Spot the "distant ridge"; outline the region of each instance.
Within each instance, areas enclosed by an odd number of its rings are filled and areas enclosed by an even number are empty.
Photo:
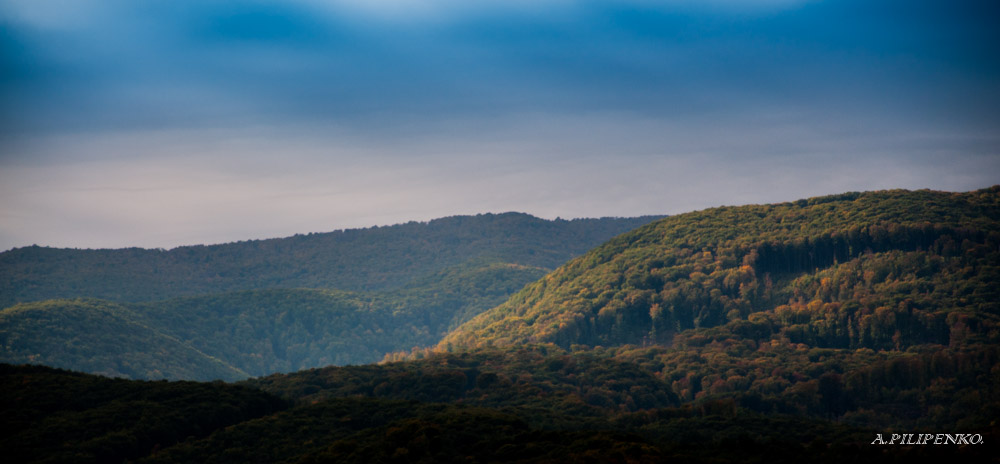
[[[549,221],[518,213],[452,217],[420,223],[209,246],[182,247],[171,250],[75,250],[29,247],[0,254],[0,315],[0,362],[33,363],[118,377],[145,379],[231,380],[315,367],[376,362],[389,353],[434,345],[446,332],[479,313],[503,302],[507,297],[561,263],[618,234],[656,218],[616,218]]]
[[[503,261],[550,269],[612,237],[660,217],[545,220],[521,212],[447,217],[423,223],[413,223],[205,246],[186,246],[167,250],[134,248],[90,250],[25,247],[0,253],[0,308],[16,303],[59,298],[93,297],[117,301],[146,301],[193,295],[268,288],[314,288],[367,291],[401,288],[413,280],[471,260]]]
[[[0,345],[13,363],[68,362],[108,376],[233,379],[278,372],[239,383],[139,382],[0,363],[3,446],[18,461],[257,462],[772,462],[994,462],[1000,412],[1000,187],[964,193],[901,190],[842,194],[778,204],[715,208],[663,219],[618,236],[554,270],[481,256],[412,280],[397,289],[368,292],[321,289],[260,289],[124,303],[85,298],[23,303],[0,310]],[[352,365],[386,351],[400,347],[378,364]],[[409,350],[406,345],[427,346],[458,326],[435,347]],[[951,436],[951,445],[931,444]]]

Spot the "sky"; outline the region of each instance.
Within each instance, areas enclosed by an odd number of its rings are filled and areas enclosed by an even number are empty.
[[[451,215],[519,211],[546,218],[676,214],[714,206],[777,202],[836,193],[896,188],[968,191],[1000,183],[1000,4],[991,0],[478,0],[0,0],[0,250],[32,245],[79,248],[169,248],[427,220]]]

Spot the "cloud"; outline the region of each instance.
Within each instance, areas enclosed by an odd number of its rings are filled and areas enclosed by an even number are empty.
[[[68,246],[161,246],[251,238],[424,219],[459,213],[517,210],[553,217],[673,213],[712,205],[785,200],[847,190],[898,187],[965,190],[987,186],[1000,176],[998,29],[990,22],[999,7],[978,3],[827,1],[483,1],[172,1],[83,0],[71,2],[6,0],[0,12],[0,248],[35,243]]]
[[[413,133],[397,139],[318,129],[270,127],[160,131],[115,137],[88,135],[67,136],[30,149],[29,153],[78,154],[78,159],[61,158],[6,166],[0,173],[0,248],[38,244],[69,247],[172,246],[262,238],[486,212],[523,211],[548,218],[678,213],[712,206],[783,201],[852,190],[896,188],[976,189],[994,183],[999,169],[995,148],[1000,142],[995,134],[931,132],[923,128],[881,126],[865,130],[809,115],[770,114],[763,108],[758,125],[739,125],[720,120],[715,128],[697,120],[646,119],[632,115],[573,115],[523,114],[520,118],[499,120],[486,131],[471,122],[454,121],[447,130]]]
[[[531,112],[626,111],[664,115],[699,115],[714,111],[740,111],[748,105],[783,100],[792,105],[864,100],[887,109],[918,96],[930,106],[917,109],[928,115],[948,107],[927,98],[931,93],[965,98],[964,111],[982,111],[998,98],[990,80],[998,71],[988,67],[996,46],[984,50],[976,28],[968,32],[920,21],[900,24],[895,18],[875,15],[876,27],[828,3],[785,1],[735,2],[646,1],[472,2],[403,0],[383,2],[302,2],[224,1],[133,2],[90,0],[86,12],[42,8],[21,0],[9,3],[4,15],[13,22],[8,39],[22,51],[3,58],[12,75],[33,76],[5,84],[6,110],[19,116],[6,130],[63,131],[274,123],[293,120],[359,126],[359,131],[406,127],[428,120]],[[698,11],[696,5],[738,10],[737,3],[788,13],[729,17]],[[397,14],[414,20],[405,24],[386,24],[363,19],[371,14]],[[423,25],[410,10],[441,12],[449,20]],[[930,49],[926,38],[943,30],[952,47]],[[956,82],[947,72],[982,75],[980,82]],[[960,93],[978,94],[989,91],[985,102]],[[52,32],[53,23],[67,25],[59,33]],[[959,51],[970,57],[958,62]]]
[[[475,15],[498,14],[519,14],[530,15],[542,13],[555,13],[576,12],[589,9],[628,8],[640,8],[650,10],[674,10],[713,11],[717,13],[774,11],[802,6],[817,0],[586,0],[483,0],[472,2],[457,0],[384,0],[376,1],[354,0],[300,0],[305,4],[339,14],[351,14],[398,22],[416,22],[425,21],[436,22],[444,20],[453,21]]]

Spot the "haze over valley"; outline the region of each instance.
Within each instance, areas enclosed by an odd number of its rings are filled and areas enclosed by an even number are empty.
[[[996,462],[1000,399],[1000,3],[977,0],[226,0],[0,0],[0,447],[6,462],[25,463],[493,463]]]

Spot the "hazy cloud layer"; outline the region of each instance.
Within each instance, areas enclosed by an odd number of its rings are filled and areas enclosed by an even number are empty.
[[[653,1],[505,1],[399,0],[367,2],[349,0],[251,1],[0,0],[0,250],[33,243],[75,247],[162,246],[266,237],[490,211],[518,210],[549,217],[675,213],[714,205],[787,200],[842,191],[900,187],[968,190],[1000,182],[1000,111],[999,8],[986,1]]]

